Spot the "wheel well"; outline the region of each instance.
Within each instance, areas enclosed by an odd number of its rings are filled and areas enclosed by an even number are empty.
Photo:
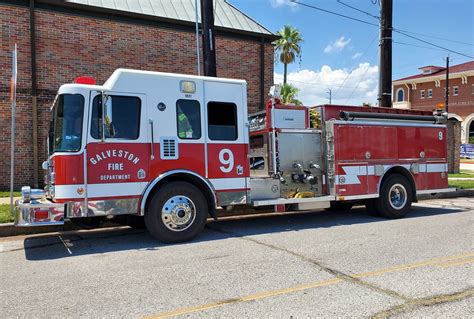
[[[406,168],[399,166],[395,166],[386,171],[379,185],[379,195],[381,187],[385,181],[390,176],[394,174],[398,174],[404,176],[408,181],[409,182],[412,189],[412,195],[413,201],[416,201],[416,185],[414,179],[412,175]]]
[[[216,210],[216,203],[214,193],[204,181],[198,177],[192,175],[187,173],[176,173],[165,177],[153,186],[146,199],[145,210],[148,208],[148,205],[155,192],[157,192],[161,186],[167,183],[177,181],[187,182],[195,186],[202,191],[205,197],[208,204],[209,213],[213,218],[217,219]]]

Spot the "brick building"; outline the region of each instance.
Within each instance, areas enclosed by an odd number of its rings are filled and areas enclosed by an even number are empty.
[[[11,73],[11,51],[15,42],[19,50],[16,124],[15,183],[16,187],[41,183],[42,177],[41,162],[47,158],[46,141],[49,122],[49,108],[60,85],[72,82],[78,75],[90,75],[102,84],[118,67],[189,74],[197,74],[197,61],[194,15],[194,0],[160,0],[98,1],[76,0],[66,1],[44,0],[0,0],[0,189],[8,188],[9,182],[11,108],[9,100],[9,84]],[[217,55],[217,74],[221,77],[244,79],[248,82],[248,107],[251,112],[262,108],[269,88],[273,83],[274,49],[272,43],[276,36],[240,11],[225,0],[215,0],[216,49]]]
[[[445,103],[446,71],[445,67],[429,66],[419,68],[422,73],[393,81],[393,106],[397,108],[428,110],[432,110],[436,107],[436,103]],[[473,144],[474,136],[474,61],[451,66],[449,72],[449,118],[454,118],[461,122],[461,143],[469,143],[469,136]]]

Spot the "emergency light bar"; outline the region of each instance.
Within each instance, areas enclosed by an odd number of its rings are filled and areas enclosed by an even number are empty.
[[[87,76],[80,76],[75,79],[74,83],[79,84],[95,85],[96,84],[96,80],[94,78]]]

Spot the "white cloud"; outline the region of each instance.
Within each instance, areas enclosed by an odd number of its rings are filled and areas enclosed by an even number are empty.
[[[351,39],[345,39],[344,35],[343,37],[342,35],[340,38],[336,40],[331,42],[325,47],[324,52],[325,53],[339,52],[343,50],[351,41]]]
[[[355,53],[353,56],[352,54],[352,59],[359,59],[363,54],[360,52]]]
[[[324,65],[319,71],[307,70],[307,69],[294,72],[288,74],[288,82],[299,89],[298,99],[302,101],[304,105],[309,106],[324,104],[328,103],[328,89],[332,90],[332,104],[360,105],[364,102],[369,102],[376,106],[378,74],[378,66],[372,66],[367,62],[360,64],[352,70],[340,69],[332,69],[329,65]],[[275,83],[283,83],[283,75],[275,73],[274,79]]]
[[[271,5],[274,7],[279,7],[287,5],[292,7],[296,6],[296,3],[295,3],[290,0],[270,0]]]

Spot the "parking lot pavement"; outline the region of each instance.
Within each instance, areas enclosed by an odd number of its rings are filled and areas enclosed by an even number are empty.
[[[415,316],[450,317],[472,317],[474,293],[473,201],[468,198],[426,201],[416,204],[407,219],[387,220],[372,216],[361,207],[342,213],[317,212],[270,215],[225,219],[210,222],[201,236],[193,242],[176,245],[166,245],[156,242],[145,232],[124,227],[109,229],[4,238],[0,238],[0,267],[2,278],[0,289],[0,312],[4,317],[23,316],[45,317],[98,316],[145,317],[305,317],[310,316],[339,317],[411,317]]]

